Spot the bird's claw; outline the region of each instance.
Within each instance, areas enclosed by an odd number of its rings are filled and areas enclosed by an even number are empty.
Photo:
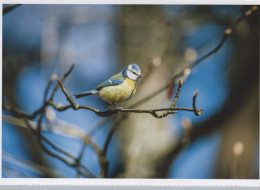
[[[121,109],[122,111],[123,107],[118,107],[114,104],[110,104],[108,108],[110,107],[111,110],[116,110],[121,116],[122,114]],[[115,109],[112,109],[112,105],[113,107]]]
[[[123,107],[116,107],[118,106],[115,107],[119,114],[122,115],[123,113],[122,114],[121,109],[123,109]]]

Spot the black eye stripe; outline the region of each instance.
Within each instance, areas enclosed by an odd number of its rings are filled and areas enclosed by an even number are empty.
[[[128,69],[129,71],[136,75],[139,75],[137,73],[133,71]]]
[[[133,74],[138,75],[136,72],[132,71],[132,73],[135,73]]]

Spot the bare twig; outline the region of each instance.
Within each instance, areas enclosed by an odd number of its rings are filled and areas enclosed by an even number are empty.
[[[223,32],[223,36],[218,45],[210,51],[198,59],[186,66],[181,69],[180,71],[173,75],[171,79],[168,83],[158,90],[154,92],[130,106],[130,108],[134,108],[141,105],[142,104],[159,94],[165,90],[170,87],[170,86],[179,76],[183,74],[186,69],[188,68],[192,69],[193,67],[197,65],[203,61],[207,58],[216,53],[224,44],[227,40],[233,33],[236,29],[240,22],[246,17],[252,14],[252,12],[259,10],[257,6],[252,6],[250,9],[243,14],[229,27]],[[250,12],[250,14],[245,14],[248,12]]]
[[[61,82],[64,82],[66,78],[67,78],[74,68],[74,66],[76,65],[72,64],[69,70],[66,72],[61,80]],[[53,101],[54,96],[59,87],[59,83],[58,85],[57,83],[51,95],[50,100],[51,101]],[[57,79],[57,76],[55,75],[56,78],[52,77],[55,79]]]
[[[180,93],[183,83],[182,79],[180,79],[178,84],[178,88],[173,102],[171,106],[171,108],[174,108],[176,104],[179,97]]]
[[[15,166],[15,168],[22,168],[23,170],[27,170],[32,172],[37,173],[40,175],[44,176],[44,175],[56,177],[63,177],[62,173],[53,169],[49,168],[45,166],[40,165],[27,160],[22,159],[15,156],[6,152],[2,152],[3,161],[9,163],[7,164],[11,164]]]
[[[198,93],[198,89],[194,94],[193,99],[193,110],[196,116],[197,115],[198,116],[202,114],[203,112],[203,110],[201,109],[197,109],[196,105],[196,101]]]
[[[198,115],[196,111],[199,111],[197,110],[188,108],[174,107],[177,102],[181,88],[183,84],[182,80],[180,80],[178,90],[177,90],[175,98],[172,104],[169,108],[161,108],[148,110],[132,109],[119,108],[115,110],[100,111],[97,109],[93,108],[89,106],[81,105],[76,104],[63,85],[61,81],[57,79],[58,82],[63,92],[70,104],[66,106],[58,105],[52,102],[48,103],[53,106],[56,110],[63,111],[69,108],[73,108],[75,110],[82,109],[86,109],[95,112],[98,116],[103,117],[109,117],[114,114],[123,113],[147,113],[157,118],[161,118],[165,117],[170,114],[174,114],[178,111],[192,111],[197,115]],[[168,111],[159,115],[157,112],[162,112],[163,111]],[[193,99],[196,100],[196,99],[197,98]]]
[[[123,120],[127,118],[127,115],[124,115],[124,116],[114,123],[114,124],[109,132],[107,139],[106,139],[104,147],[102,153],[105,158],[106,156],[109,144],[112,138],[114,133],[119,129],[121,125],[120,125]],[[108,169],[109,163],[104,161],[104,162],[101,163],[100,177],[105,178],[106,178],[108,173]]]
[[[72,126],[71,126],[69,130],[68,128],[64,128],[61,126],[55,126],[55,125],[51,127],[49,126],[45,126],[41,127],[41,131],[51,131],[56,134],[59,135],[64,135],[62,136],[69,137],[78,138],[90,145],[97,154],[99,157],[102,155],[100,147],[94,142],[93,141],[89,135],[87,134],[84,135],[84,132],[79,129],[81,128],[76,128]],[[38,135],[37,132],[37,127],[38,123],[35,122],[17,118],[16,117],[8,116],[3,115],[3,121],[6,122],[10,123],[16,126],[24,127],[28,128],[33,131],[32,132],[33,134]],[[77,162],[78,158],[72,155],[53,144],[52,142],[47,139],[42,135],[41,136],[41,140],[48,144],[55,150],[63,154],[71,160],[75,160],[75,162],[67,162],[66,164],[71,166],[74,167],[78,166],[79,170],[82,167],[80,163],[74,164]],[[64,163],[65,158],[54,155],[57,159],[61,159]],[[101,158],[101,160],[105,158]]]
[[[70,138],[81,139],[83,142],[85,137],[85,133],[83,130],[76,126],[68,123],[64,123],[64,121],[63,120],[63,125],[52,125],[43,123],[41,128],[42,132],[51,132],[58,135],[62,135],[63,137]],[[20,127],[27,128],[27,126],[24,122],[24,119],[19,118],[17,117],[6,115],[2,115],[2,121]],[[37,129],[37,122],[30,120],[27,121],[29,122],[31,127],[35,130]],[[65,126],[66,125],[68,126]]]
[[[60,160],[69,166],[73,167],[75,166],[75,162],[71,162],[69,161],[65,158],[55,153],[54,153],[47,148],[46,147],[42,142],[41,140],[45,141],[48,144],[55,150],[65,155],[74,160],[76,160],[76,157],[67,152],[66,153],[63,149],[59,148],[56,146],[42,135],[40,134],[38,130],[37,131],[32,128],[27,120],[25,119],[24,121],[28,127],[30,130],[31,128],[32,133],[37,136],[38,142],[40,146],[41,149],[46,153],[51,156],[56,158]],[[86,172],[88,176],[92,177],[96,177],[95,175],[83,166],[81,166]],[[86,175],[82,172],[81,173],[82,175]],[[41,121],[41,119],[38,120]]]
[[[21,117],[29,119],[33,119],[40,113],[44,111],[45,107],[45,105],[41,107],[41,108],[37,110],[32,114],[30,115],[25,113],[18,109],[8,105],[4,104],[3,105],[3,109],[7,110],[8,111],[9,111],[15,115],[19,117]]]
[[[81,175],[85,176],[96,177],[92,172],[91,172],[84,166],[78,162],[77,161],[78,158],[64,150],[58,147],[53,143],[45,137],[42,134],[42,120],[44,116],[46,107],[51,104],[50,103],[52,100],[59,86],[58,83],[52,92],[49,101],[47,97],[52,84],[53,80],[57,78],[57,75],[53,75],[47,85],[46,88],[44,95],[44,102],[41,108],[37,110],[31,115],[26,114],[19,110],[3,104],[3,108],[10,111],[18,117],[23,119],[23,120],[25,124],[32,132],[37,138],[39,146],[43,151],[51,156],[56,158],[60,160],[69,166],[77,168]],[[89,141],[88,139],[88,143],[91,145],[98,155],[101,155],[101,151],[99,147],[92,141],[88,135]],[[31,126],[31,122],[28,121],[28,119],[33,119],[40,114],[40,118],[38,119],[37,126]],[[42,141],[43,141],[53,148],[55,151],[59,152],[66,157],[61,156],[51,151],[44,145]],[[65,73],[61,81],[64,81],[71,72],[73,69],[74,65],[72,65],[67,73]],[[102,159],[104,158],[99,158]]]
[[[247,16],[251,15],[253,11],[259,10],[257,6],[253,6],[235,21],[233,25],[224,31],[224,34],[218,45],[212,50],[210,51],[200,58],[191,63],[172,76],[171,80],[164,86],[160,89],[154,92],[140,100],[128,107],[131,109],[141,105],[147,101],[151,99],[165,90],[170,87],[175,80],[182,74],[184,73],[186,69],[190,69],[197,65],[207,58],[214,54],[215,53],[222,47],[229,36],[233,34],[232,30],[229,29],[232,28],[234,32],[236,28],[241,21]],[[119,121],[114,124],[109,133],[109,137],[107,138],[106,145],[104,149],[105,150],[106,150],[113,135],[120,127],[119,123],[120,123],[125,119],[128,117],[122,117]],[[172,160],[174,160],[177,156],[189,143],[186,140],[186,144],[185,142],[180,142],[171,153]],[[195,111],[195,114],[198,115],[202,113],[204,111],[200,110],[197,110],[195,102],[197,97],[198,92],[195,92],[194,96],[193,97],[193,107]],[[192,134],[189,135],[192,141],[194,139]],[[104,172],[107,173],[107,171]]]

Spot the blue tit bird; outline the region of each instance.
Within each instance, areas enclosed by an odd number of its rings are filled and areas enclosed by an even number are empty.
[[[96,95],[100,97],[111,105],[115,106],[115,108],[117,108],[115,104],[129,99],[131,96],[135,94],[136,90],[137,83],[142,76],[141,75],[141,71],[138,65],[133,63],[129,65],[125,68],[119,73],[113,76],[106,81],[97,86],[95,89],[78,94],[75,94],[76,98],[80,98],[85,97],[91,95]]]

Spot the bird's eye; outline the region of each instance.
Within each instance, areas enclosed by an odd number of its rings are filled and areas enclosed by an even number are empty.
[[[138,76],[140,75],[138,74],[136,74],[138,73],[132,70],[127,69],[129,70],[129,71]]]
[[[138,75],[136,72],[132,71],[133,74]]]

